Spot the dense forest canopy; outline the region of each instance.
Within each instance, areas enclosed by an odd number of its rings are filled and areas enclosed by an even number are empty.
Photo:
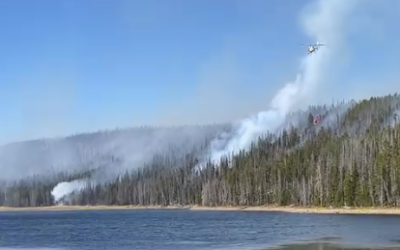
[[[2,173],[7,173],[7,168],[15,168],[27,174],[15,179],[15,171],[12,179],[0,178],[5,180],[0,184],[0,206],[44,206],[60,204],[73,205],[163,205],[247,206],[258,205],[343,206],[400,206],[400,127],[398,119],[400,108],[400,97],[396,94],[361,101],[311,107],[307,110],[288,114],[286,122],[277,133],[267,132],[253,142],[249,150],[244,150],[230,157],[223,157],[217,162],[211,162],[203,157],[212,139],[223,132],[232,129],[227,125],[216,125],[193,128],[186,136],[180,136],[185,129],[180,128],[170,135],[164,136],[165,142],[154,141],[148,145],[149,139],[144,139],[146,133],[158,133],[156,127],[133,130],[121,130],[78,135],[49,143],[48,139],[5,146],[1,149],[0,158]],[[140,167],[127,167],[127,155],[136,155],[139,150],[148,150],[147,157]],[[61,152],[65,144],[72,153],[66,166],[57,170],[57,155],[48,152]],[[33,174],[23,168],[28,166],[32,169],[44,169],[53,165],[51,174],[42,172]],[[62,189],[65,195],[54,194]],[[138,146],[130,146],[135,141],[139,141]],[[105,174],[110,177],[102,180]],[[158,147],[155,151],[150,146]],[[195,131],[202,128],[202,132]],[[36,164],[46,165],[41,167]]]

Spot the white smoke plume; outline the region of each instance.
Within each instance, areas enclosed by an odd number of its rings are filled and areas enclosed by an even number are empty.
[[[70,142],[69,147],[62,147],[61,150],[53,150],[52,153],[60,151],[61,155],[65,156],[67,152],[74,153],[79,152],[83,152],[83,157],[78,154],[73,154],[66,159],[69,160],[66,165],[58,168],[62,170],[68,169],[70,172],[92,171],[90,179],[84,178],[68,182],[62,182],[56,185],[52,191],[52,195],[55,202],[61,205],[61,201],[71,198],[70,194],[80,191],[90,184],[103,183],[112,180],[125,171],[135,169],[142,166],[146,163],[151,162],[154,154],[164,154],[168,152],[172,152],[178,155],[184,155],[189,153],[196,147],[204,143],[205,138],[213,138],[223,130],[224,125],[208,126],[192,126],[161,128],[152,128],[127,131],[116,131],[95,136],[87,138],[86,144],[82,145]],[[40,162],[48,163],[52,163],[47,156],[51,156],[51,153],[46,154],[42,153],[46,158]],[[16,172],[14,175],[9,174],[8,176],[22,176]],[[68,143],[64,140],[60,140],[61,145]],[[100,156],[105,156],[103,162]],[[111,156],[117,160],[109,159]],[[0,151],[0,163],[2,156]],[[29,166],[27,161],[25,166]]]
[[[209,158],[214,162],[219,161],[222,156],[227,156],[240,150],[247,150],[253,141],[266,132],[275,132],[284,121],[286,114],[294,109],[302,108],[312,100],[317,89],[323,85],[328,78],[329,69],[333,65],[334,61],[333,53],[338,52],[343,41],[346,21],[359,2],[363,2],[358,0],[318,0],[308,7],[301,17],[301,25],[309,39],[311,44],[317,41],[328,44],[315,53],[306,56],[301,60],[300,71],[295,80],[286,84],[275,96],[272,100],[268,111],[263,111],[254,116],[246,119],[237,124],[233,132],[225,134],[213,140],[209,150]]]
[[[76,181],[58,183],[53,189],[51,193],[56,203],[59,203],[62,199],[67,198],[69,194],[73,193],[74,191],[78,191],[83,190],[86,186],[86,180],[74,180]],[[61,205],[63,204],[58,204]]]
[[[305,33],[310,39],[310,43],[314,43],[317,41],[328,44],[313,54],[304,56],[300,62],[299,73],[294,81],[287,83],[275,96],[271,101],[269,110],[261,112],[238,123],[231,132],[222,134],[211,142],[208,154],[212,161],[217,161],[223,156],[242,149],[246,150],[257,137],[267,132],[274,132],[282,126],[285,121],[287,113],[295,109],[303,108],[309,104],[311,100],[315,100],[315,94],[326,82],[329,77],[330,68],[334,62],[334,53],[339,51],[345,35],[345,25],[348,18],[352,11],[361,0],[319,0],[310,5],[306,9],[301,17],[301,25]],[[61,183],[55,187],[52,193],[57,202],[74,191],[80,190],[86,181],[80,180],[67,183]],[[305,46],[304,53],[307,53]]]

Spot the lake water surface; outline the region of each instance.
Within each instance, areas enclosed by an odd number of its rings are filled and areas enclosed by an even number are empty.
[[[331,243],[341,247],[362,248],[366,249],[392,247],[398,246],[400,238],[400,216],[382,215],[352,215],[296,214],[273,212],[196,211],[178,210],[124,210],[92,211],[15,212],[0,212],[0,250],[23,249],[80,249],[95,250],[99,249],[116,250],[134,249],[149,250],[192,250],[253,249],[258,250],[271,248],[290,249],[336,249]]]

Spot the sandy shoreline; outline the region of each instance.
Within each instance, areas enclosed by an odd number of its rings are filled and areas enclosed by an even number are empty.
[[[248,211],[271,212],[303,213],[322,214],[393,214],[400,215],[400,208],[327,208],[305,207],[285,207],[263,206],[241,207],[214,207],[192,206],[171,206],[167,207],[157,206],[51,206],[47,207],[26,207],[22,208],[10,207],[0,207],[0,212],[27,211],[60,211],[93,210],[123,210],[166,209],[173,209],[177,210],[182,209],[197,211]]]

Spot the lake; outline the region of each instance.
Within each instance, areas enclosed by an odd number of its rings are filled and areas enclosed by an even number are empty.
[[[25,249],[56,249],[60,250],[77,249],[95,250],[99,249],[116,250],[134,249],[149,250],[181,250],[185,249],[202,250],[211,250],[284,249],[329,249],[366,247],[377,249],[399,245],[400,235],[400,216],[384,215],[359,215],[295,214],[276,212],[192,211],[184,210],[115,210],[91,211],[66,211],[0,212],[0,250]]]

